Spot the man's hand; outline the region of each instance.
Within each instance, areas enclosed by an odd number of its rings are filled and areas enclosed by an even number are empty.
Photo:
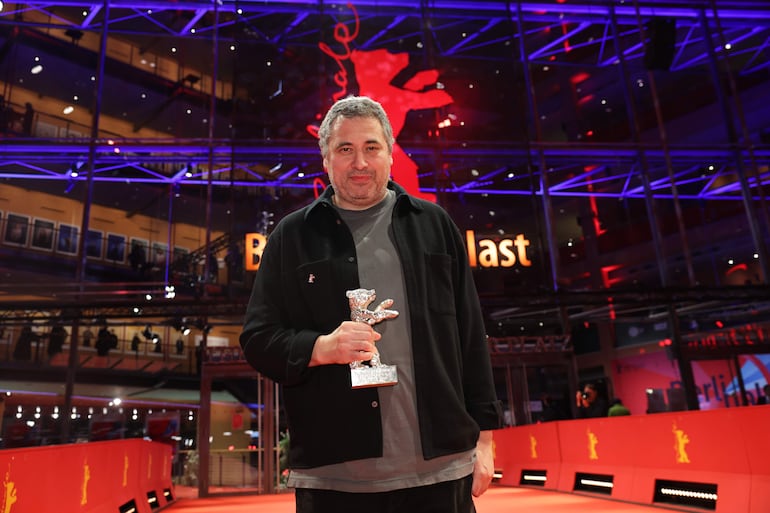
[[[362,322],[344,321],[331,333],[327,335],[322,335],[317,338],[314,346],[309,367],[332,364],[348,364],[354,361],[370,361],[376,352],[375,343],[382,337],[369,324]]]
[[[492,431],[481,431],[479,437],[476,447],[476,456],[473,473],[472,494],[475,498],[481,496],[488,488],[493,477],[494,469],[494,444]]]

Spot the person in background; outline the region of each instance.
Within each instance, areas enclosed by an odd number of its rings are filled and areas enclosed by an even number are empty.
[[[630,410],[623,404],[621,399],[616,397],[611,400],[607,415],[610,416],[626,416],[631,415]]]
[[[91,331],[87,326],[81,334],[82,344],[85,347],[89,347],[91,346],[91,342],[94,336],[92,331]]]
[[[758,397],[757,399],[757,403],[755,404],[759,405],[770,404],[770,382],[763,387],[763,391],[764,395]]]
[[[10,110],[6,103],[4,95],[0,95],[0,134],[4,134],[7,132],[9,123],[9,112]]]
[[[31,326],[25,324],[22,328],[13,352],[13,359],[21,361],[28,361],[32,359],[32,345],[38,343],[40,339],[39,335],[32,330]]]
[[[564,419],[564,416],[551,396],[547,393],[543,393],[540,395],[540,399],[542,406],[542,410],[540,413],[538,421],[540,422],[544,422]]]
[[[576,395],[576,399],[577,413],[576,418],[591,418],[606,417],[608,412],[608,405],[606,400],[599,393],[598,386],[594,383],[586,383],[582,392],[578,391]]]
[[[336,102],[322,120],[318,134],[322,160],[331,184],[313,203],[286,216],[270,234],[255,281],[240,340],[245,358],[255,369],[283,386],[289,432],[289,486],[295,488],[296,513],[420,512],[467,513],[475,511],[472,499],[487,490],[493,475],[492,430],[502,426],[502,408],[496,396],[482,313],[461,234],[449,215],[435,203],[415,198],[390,179],[394,140],[392,127],[381,105],[367,97],[347,97]],[[376,324],[352,321],[347,292],[363,288],[375,292],[379,306],[399,312]],[[396,384],[352,388],[351,364],[366,366],[381,354],[381,363],[396,367]]]
[[[25,111],[23,115],[22,122],[22,131],[25,136],[31,136],[33,132],[33,126],[35,111],[31,103],[26,101],[25,107]]]
[[[69,335],[65,328],[60,324],[56,323],[52,328],[49,334],[49,340],[47,350],[49,359],[53,358],[58,353],[62,352],[64,344],[68,335]]]

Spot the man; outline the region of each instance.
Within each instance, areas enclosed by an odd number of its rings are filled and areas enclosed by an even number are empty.
[[[591,418],[606,417],[608,413],[608,405],[606,400],[599,395],[597,384],[591,383],[587,383],[584,387],[582,392],[578,391],[576,395],[577,418]]]
[[[611,417],[614,416],[627,416],[632,415],[630,411],[622,402],[621,398],[614,398],[610,401],[610,405],[608,409],[607,416]]]
[[[768,404],[768,400],[770,397],[770,383],[769,383],[765,385],[764,385],[763,389],[764,395],[758,397],[757,399],[757,403],[755,404],[761,405]]]
[[[319,147],[331,185],[314,203],[285,217],[270,235],[255,281],[240,340],[246,358],[254,368],[283,386],[290,437],[288,485],[296,488],[297,513],[354,512],[466,513],[475,511],[471,496],[479,496],[487,489],[493,474],[492,430],[501,426],[501,410],[495,394],[481,311],[460,232],[444,210],[435,204],[412,197],[390,179],[394,139],[391,125],[380,104],[366,97],[348,97],[334,104],[319,127]],[[353,321],[346,292],[361,288],[372,289],[380,300],[399,314],[375,325]],[[397,368],[396,385],[352,387],[351,363],[371,361],[376,353],[383,364]]]

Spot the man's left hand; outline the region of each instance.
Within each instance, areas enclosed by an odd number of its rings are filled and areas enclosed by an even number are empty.
[[[494,469],[494,444],[492,431],[481,431],[476,448],[476,456],[473,473],[472,494],[475,498],[481,496],[488,488],[493,477]]]

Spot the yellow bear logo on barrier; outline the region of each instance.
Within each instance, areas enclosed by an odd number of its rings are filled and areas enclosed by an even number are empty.
[[[674,447],[677,463],[690,463],[689,457],[686,451],[686,446],[690,441],[689,436],[681,429],[677,428],[676,424],[673,424],[672,432],[675,434],[675,443]]]
[[[11,513],[12,507],[17,501],[17,489],[14,481],[10,481],[10,464],[9,469],[6,474],[3,483],[2,509],[2,513]]]

